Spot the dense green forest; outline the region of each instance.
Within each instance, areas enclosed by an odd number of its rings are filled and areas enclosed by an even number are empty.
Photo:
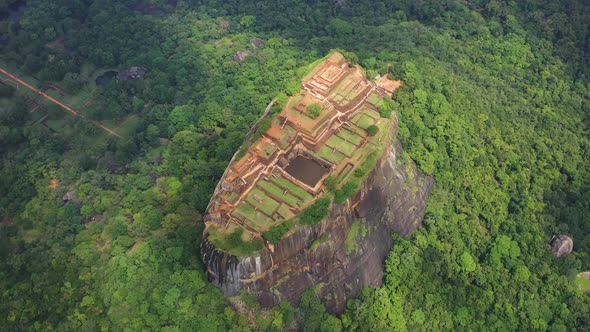
[[[32,113],[34,97],[6,80],[0,81],[0,324],[3,330],[93,330],[233,331],[302,329],[306,331],[377,330],[522,330],[561,331],[590,329],[590,292],[582,292],[575,283],[576,273],[590,270],[590,138],[590,5],[585,0],[443,1],[296,0],[292,1],[37,0],[26,1],[0,0],[0,67],[28,79],[60,86],[73,101],[95,98],[84,111],[87,117],[119,130],[121,139],[48,103]],[[378,288],[368,288],[349,302],[344,315],[329,315],[311,289],[304,294],[298,307],[287,303],[264,311],[248,294],[227,301],[207,280],[199,255],[202,228],[201,217],[215,185],[245,135],[273,97],[296,88],[305,66],[336,48],[352,52],[371,77],[387,73],[404,81],[393,103],[400,116],[399,137],[405,149],[403,158],[415,160],[422,171],[433,176],[436,183],[428,204],[424,227],[408,238],[398,238],[385,264],[384,284]],[[123,71],[136,65],[147,69],[144,80],[115,80],[97,86],[96,76],[108,71]],[[554,233],[570,234],[574,241],[574,252],[560,260],[551,255],[549,240]],[[251,51],[250,55],[238,60],[236,52]]]

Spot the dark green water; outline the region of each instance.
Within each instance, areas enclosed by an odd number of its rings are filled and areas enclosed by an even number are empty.
[[[106,86],[110,84],[115,76],[119,73],[115,71],[108,71],[97,77],[95,81],[97,86]]]
[[[300,155],[293,159],[285,169],[285,171],[300,181],[312,187],[314,187],[321,178],[328,170],[321,165],[315,161],[304,157]]]

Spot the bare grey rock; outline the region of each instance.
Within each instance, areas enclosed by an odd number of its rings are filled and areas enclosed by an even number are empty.
[[[573,248],[573,240],[569,236],[565,235],[554,235],[551,240],[552,254],[558,258],[568,254],[572,252]]]
[[[143,80],[145,77],[146,72],[146,68],[137,66],[134,66],[127,70],[121,72],[117,74],[117,79],[121,81],[134,80]]]
[[[255,48],[258,48],[264,45],[264,41],[261,39],[257,37],[255,37],[250,40],[250,44]]]
[[[235,56],[234,54],[233,60],[237,62],[243,63],[245,61],[246,57],[250,56],[253,54],[250,50],[246,50],[246,51],[237,52]]]
[[[69,190],[63,197],[63,201],[65,202],[73,200],[75,197],[76,191],[74,190]]]
[[[95,215],[91,218],[91,222],[98,222],[102,220],[103,219],[103,215],[97,214],[99,215]]]

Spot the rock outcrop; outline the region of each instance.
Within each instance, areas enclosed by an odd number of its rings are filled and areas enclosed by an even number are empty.
[[[134,66],[127,70],[120,72],[116,76],[118,80],[122,81],[137,80],[142,80],[145,78],[146,72],[146,67]]]
[[[551,241],[552,252],[554,256],[558,258],[568,254],[573,250],[573,240],[569,236],[565,235],[554,235]]]
[[[405,164],[400,161],[401,144],[396,140],[387,147],[375,167],[356,193],[344,203],[332,205],[329,216],[314,226],[296,226],[274,247],[269,245],[250,257],[236,257],[217,249],[206,238],[202,248],[202,257],[207,267],[210,280],[221,289],[226,296],[234,296],[242,289],[256,295],[263,307],[272,307],[284,299],[296,304],[302,292],[313,286],[330,312],[339,313],[344,310],[347,299],[356,295],[363,286],[380,285],[383,277],[383,263],[393,244],[392,231],[404,237],[420,226],[423,219],[426,201],[433,184],[432,178],[420,174],[413,163]]]

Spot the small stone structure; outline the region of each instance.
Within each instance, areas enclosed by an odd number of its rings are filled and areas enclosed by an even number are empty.
[[[553,255],[558,258],[568,254],[573,250],[573,241],[568,235],[554,235],[551,240],[550,245],[551,243],[552,251]]]

